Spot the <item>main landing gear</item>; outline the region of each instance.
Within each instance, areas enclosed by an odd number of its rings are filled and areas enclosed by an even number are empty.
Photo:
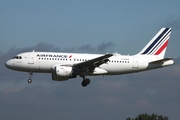
[[[29,76],[28,83],[32,83],[32,78],[33,72],[29,72]]]
[[[81,84],[84,88],[85,87],[89,84],[90,84],[90,80],[91,79],[87,78],[87,76],[82,76],[83,80]]]

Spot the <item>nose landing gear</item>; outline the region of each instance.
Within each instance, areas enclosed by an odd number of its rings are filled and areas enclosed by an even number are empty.
[[[32,80],[33,72],[29,72],[29,76],[28,83],[32,83]]]
[[[32,79],[28,79],[28,83],[32,83]]]

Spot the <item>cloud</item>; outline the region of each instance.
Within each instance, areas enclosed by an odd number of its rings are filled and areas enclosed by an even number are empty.
[[[107,49],[114,46],[113,42],[109,42],[105,43],[107,42],[102,42],[102,44],[97,46],[97,50],[101,52],[106,52]]]
[[[37,44],[37,45],[30,47],[23,48],[21,49],[17,49],[18,48],[12,47],[9,51],[9,52],[14,51],[16,49],[16,51],[18,50],[18,52],[23,51],[21,52],[26,51],[33,51],[31,50],[39,51],[54,52],[60,52],[58,51],[65,52],[91,52],[89,53],[104,52],[108,50],[108,49],[114,46],[113,43],[114,42],[112,42],[108,41],[110,42],[105,43],[107,42],[103,42],[99,45],[95,46],[89,45],[91,44],[82,45],[78,47],[67,47],[63,48],[57,47],[51,44],[47,44],[43,42]]]
[[[77,120],[86,118],[87,120],[96,119],[102,119],[106,120],[113,119],[125,119],[130,116],[136,116],[141,113],[155,113],[167,116],[171,119],[175,119],[179,117],[178,112],[180,109],[179,96],[180,86],[179,88],[180,80],[179,82],[180,74],[179,75],[180,68],[180,58],[175,58],[175,65],[165,68],[143,72],[126,75],[90,77],[91,81],[91,84],[85,88],[81,87],[82,78],[70,79],[69,81],[59,82],[51,80],[51,75],[41,73],[33,75],[33,82],[30,84],[27,83],[28,75],[27,73],[14,71],[7,69],[4,65],[5,61],[9,59],[18,53],[30,50],[34,48],[41,50],[53,51],[54,50],[80,50],[80,48],[64,48],[64,49],[43,43],[41,43],[35,46],[24,48],[13,48],[6,53],[2,53],[0,56],[0,100],[1,106],[0,110],[1,114],[0,119],[13,120],[25,119],[28,120],[37,120],[41,119],[45,120],[54,119],[73,119]],[[89,51],[92,48],[99,48],[89,45],[82,45],[81,50],[89,47]],[[107,43],[103,43],[101,46],[106,46]],[[110,42],[108,46],[111,46]]]
[[[93,53],[97,52],[100,53],[104,52],[103,53],[108,51],[108,49],[113,47],[114,46],[113,42],[109,41],[110,42],[103,42],[99,45],[96,46],[96,47],[89,45],[91,44],[83,45],[77,48],[77,51],[84,52],[88,52]]]
[[[92,46],[89,44],[85,45],[83,45],[79,47],[78,48],[79,51],[88,52],[95,52],[96,48]]]
[[[33,48],[37,51],[48,51],[46,52],[53,51],[58,51],[62,50],[58,47],[53,46],[55,45],[49,44],[47,44],[42,42],[40,43],[39,43]]]

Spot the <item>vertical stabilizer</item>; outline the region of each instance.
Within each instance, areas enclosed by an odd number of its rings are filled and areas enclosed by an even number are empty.
[[[169,28],[162,28],[150,41],[138,54],[139,55],[154,55],[158,57],[159,59],[163,59],[165,54],[169,39],[170,39],[171,30],[173,29]]]

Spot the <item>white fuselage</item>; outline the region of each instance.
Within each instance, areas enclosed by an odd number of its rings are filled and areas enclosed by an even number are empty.
[[[54,72],[54,68],[52,68],[56,65],[61,65],[72,66],[75,64],[87,61],[98,57],[103,55],[101,54],[87,54],[67,53],[46,52],[25,52],[27,53],[22,53],[17,55],[14,59],[11,59],[6,62],[6,66],[11,69],[19,71],[30,72],[48,73],[52,73]],[[94,72],[89,74],[90,75],[111,75],[126,74],[130,73],[143,71],[162,67],[174,64],[174,60],[169,60],[165,62],[158,64],[148,64],[151,62],[157,60],[156,56],[151,56],[135,55],[131,56],[127,55],[128,56],[118,54],[114,54],[113,56],[108,59],[111,60],[106,63],[101,65],[94,70]]]

